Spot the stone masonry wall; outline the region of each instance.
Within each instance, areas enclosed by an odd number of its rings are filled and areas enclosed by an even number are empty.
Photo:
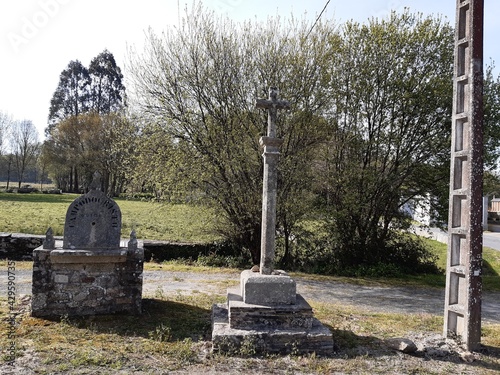
[[[180,258],[189,259],[197,259],[199,255],[207,255],[215,252],[222,255],[231,255],[231,249],[222,247],[218,244],[206,243],[208,244],[196,243],[180,243],[165,241],[144,240],[143,248],[145,261],[163,261]],[[25,260],[32,260],[33,250],[42,245],[45,235],[38,235],[15,233],[0,233],[0,259]],[[55,240],[62,240],[62,237],[56,235]]]
[[[57,257],[51,254],[52,250],[39,248],[34,251],[32,315],[40,317],[45,316],[86,315],[122,313],[141,314],[143,259],[143,249],[129,250],[125,248],[114,250],[114,254],[102,254],[81,256],[81,252]]]

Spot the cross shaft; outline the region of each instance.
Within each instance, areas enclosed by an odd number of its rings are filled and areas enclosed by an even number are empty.
[[[290,109],[289,102],[282,100],[278,100],[278,89],[271,87],[269,93],[269,99],[257,99],[255,108],[268,109],[268,135],[260,138],[260,143],[264,148],[263,156],[264,162],[263,191],[262,214],[261,250],[260,271],[261,274],[266,275],[272,274],[274,268],[275,246],[276,214],[277,180],[277,166],[279,155],[279,147],[282,143],[282,139],[276,138],[276,118],[278,109]]]

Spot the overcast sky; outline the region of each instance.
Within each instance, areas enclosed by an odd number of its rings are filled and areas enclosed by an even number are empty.
[[[136,46],[140,51],[144,38],[144,31],[151,27],[158,32],[178,22],[187,3],[191,7],[192,0],[0,0],[0,110],[11,114],[15,119],[31,119],[39,131],[41,140],[46,126],[50,100],[58,84],[60,74],[71,60],[80,60],[85,66],[104,49],[108,49],[114,56],[126,77],[127,46]],[[352,19],[363,23],[371,17],[386,17],[391,9],[401,11],[406,7],[425,14],[439,14],[454,25],[456,0],[331,0],[322,17],[342,22]],[[314,21],[329,0],[203,0],[203,4],[208,8],[238,21],[249,19],[265,20],[269,15],[287,17],[293,13],[296,17],[305,15]],[[500,43],[496,39],[500,34],[500,0],[485,0],[485,62],[489,62],[491,57],[500,66]]]

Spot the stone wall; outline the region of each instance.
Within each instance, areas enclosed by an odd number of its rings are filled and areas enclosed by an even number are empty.
[[[0,259],[25,260],[32,260],[32,256],[33,250],[42,245],[45,235],[37,235],[17,233],[8,233],[0,232]]]
[[[227,248],[218,244],[212,243],[203,244],[201,243],[180,243],[165,241],[144,240],[143,244],[145,261],[162,261],[181,258],[189,259],[187,258],[197,259],[199,255],[207,255],[213,252],[223,255],[230,255],[231,249]],[[33,250],[42,245],[43,240],[46,236],[38,235],[15,233],[0,233],[0,259],[29,260],[33,260]],[[55,240],[62,240],[62,237],[55,236]]]
[[[32,315],[40,317],[45,316],[62,316],[106,314],[119,313],[140,314],[142,298],[143,248],[131,249],[123,248],[114,250],[96,251],[68,250],[49,250],[39,247],[34,252]]]

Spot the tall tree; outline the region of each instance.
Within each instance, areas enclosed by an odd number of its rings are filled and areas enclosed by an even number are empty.
[[[6,112],[0,112],[0,160],[2,163],[2,169],[5,168],[5,173],[7,180],[6,186],[6,190],[9,190],[12,168],[13,164],[12,143],[11,139],[14,125],[14,121],[11,115]]]
[[[306,44],[305,38],[312,25],[294,20],[286,31],[278,19],[266,23],[247,23],[240,27],[225,19],[219,19],[199,6],[186,16],[186,20],[180,29],[170,29],[162,37],[149,32],[144,56],[132,55],[130,64],[135,83],[136,97],[143,115],[152,123],[162,127],[165,134],[174,141],[170,150],[176,152],[184,162],[183,177],[189,186],[196,186],[218,207],[222,217],[221,232],[243,248],[250,251],[254,263],[258,263],[260,256],[262,165],[259,137],[266,134],[267,114],[253,108],[256,97],[267,97],[269,85],[280,87],[281,96],[293,103],[293,114],[281,114],[278,119],[279,136],[285,138],[282,153],[283,167],[280,172],[280,204],[285,204],[298,189],[281,187],[300,181],[308,169],[305,161],[320,137],[317,117],[313,115],[325,102],[324,95],[329,91],[318,86],[323,74],[318,67],[324,64],[324,53],[329,47],[324,41],[334,28],[316,27]],[[301,215],[291,215],[280,223],[289,225]],[[289,212],[298,206],[289,203]],[[154,173],[161,174],[165,172],[161,169]]]
[[[123,78],[120,68],[116,64],[114,56],[107,50],[105,50],[92,60],[88,70],[91,82],[90,89],[90,109],[100,114],[106,114],[112,112],[116,112],[122,109],[125,105],[125,88],[122,82]]]
[[[45,141],[42,156],[44,160],[52,165],[52,173],[60,188],[66,187],[71,183],[66,180],[68,166],[76,167],[80,172],[80,185],[84,188],[88,187],[92,181],[93,174],[97,171],[103,176],[101,189],[106,193],[112,195],[120,191],[124,184],[126,174],[132,163],[132,156],[135,151],[134,145],[135,129],[125,117],[112,113],[100,116],[96,113],[91,112],[75,117],[71,117],[59,123],[53,130],[50,138]]]
[[[320,175],[329,177],[326,192],[328,196],[332,243],[343,267],[365,264],[394,263],[408,266],[413,258],[399,248],[390,246],[398,232],[394,230],[407,223],[401,208],[408,200],[434,193],[447,186],[452,87],[451,83],[453,55],[453,33],[451,27],[438,19],[405,13],[393,14],[386,20],[372,19],[365,25],[349,22],[344,25],[341,43],[331,63],[331,88],[336,93],[330,119],[332,134],[324,150],[327,159]]]
[[[484,94],[483,98],[484,112],[484,143],[485,153],[484,162],[487,169],[493,170],[497,168],[500,157],[500,75],[495,78],[493,75],[494,63],[491,63],[486,69],[484,80],[484,86],[483,90]]]
[[[116,154],[106,154],[105,147],[87,148],[99,144],[110,144],[106,137],[114,129],[102,129],[101,124],[106,123],[115,124],[105,117],[125,108],[125,88],[122,81],[123,77],[121,70],[116,64],[113,54],[106,50],[92,60],[89,68],[84,67],[79,61],[71,61],[68,66],[61,74],[59,84],[52,98],[49,116],[49,125],[46,130],[47,138],[44,148],[44,160],[51,160],[57,168],[52,168],[55,179],[64,188],[74,192],[79,192],[82,184],[86,184],[85,179],[92,175],[94,171],[102,169],[101,162],[109,162]],[[94,139],[86,138],[91,133]],[[88,160],[81,160],[82,156]],[[109,187],[106,183],[105,190]]]
[[[16,121],[14,126],[12,139],[13,147],[14,162],[17,170],[18,178],[18,186],[21,187],[26,169],[29,164],[34,161],[39,147],[37,130],[31,121],[27,120],[22,120],[20,121]]]
[[[4,153],[5,148],[8,141],[10,131],[12,127],[13,121],[12,116],[5,112],[1,111],[0,112],[0,155],[1,157]]]
[[[60,73],[59,83],[52,97],[49,112],[49,116],[48,120],[49,126],[46,131],[49,135],[51,129],[59,122],[73,116],[77,116],[88,111],[90,106],[89,104],[90,94],[90,76],[88,70],[80,61],[76,60],[69,63],[67,68]]]

